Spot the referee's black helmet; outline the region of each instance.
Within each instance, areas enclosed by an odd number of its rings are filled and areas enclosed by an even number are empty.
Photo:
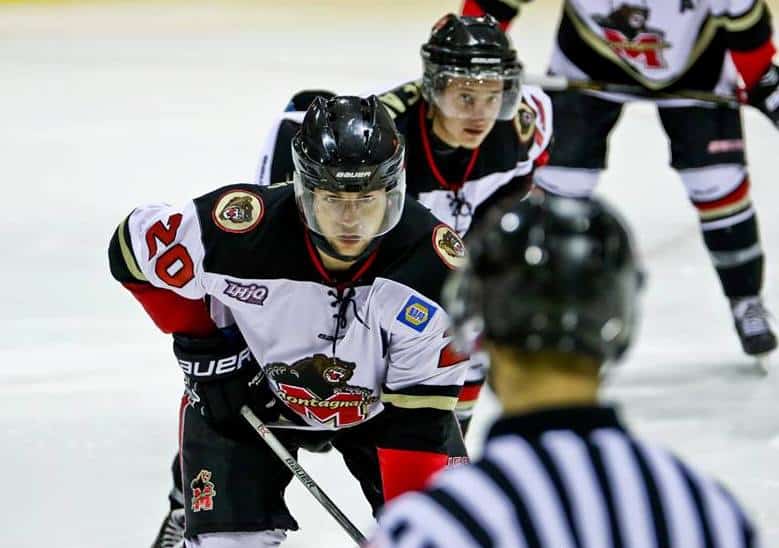
[[[493,210],[485,221],[468,235],[469,261],[465,269],[453,275],[446,287],[445,304],[452,318],[458,340],[465,349],[472,349],[479,338],[528,352],[547,350],[588,355],[602,361],[617,360],[628,347],[635,330],[637,315],[637,298],[643,279],[629,229],[614,210],[599,199],[585,200],[534,194],[528,199]]]

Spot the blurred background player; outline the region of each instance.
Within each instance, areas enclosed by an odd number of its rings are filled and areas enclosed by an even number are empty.
[[[520,12],[521,5],[529,2],[533,0],[464,0],[462,8],[462,15],[475,17],[489,14],[493,16],[497,19],[502,30],[507,31],[511,22]]]
[[[531,187],[534,169],[546,161],[546,151],[551,139],[552,115],[549,98],[537,87],[521,85],[521,64],[510,40],[493,17],[463,17],[448,13],[434,25],[428,40],[421,48],[423,80],[406,83],[379,96],[393,117],[406,143],[407,192],[462,235],[494,204],[509,196],[525,196]],[[274,125],[262,151],[255,182],[264,185],[291,179],[293,167],[289,144],[299,125],[303,109],[313,97],[326,92],[304,91],[294,97],[288,108],[299,112],[286,112]],[[484,365],[474,356],[474,364],[466,379],[457,412],[465,434],[485,375]]]
[[[775,125],[779,120],[779,73],[772,63],[774,49],[769,11],[763,0],[696,1],[639,0],[569,0],[565,1],[549,71],[569,79],[638,86],[648,93],[693,90],[732,95],[737,89],[746,100],[766,114]],[[738,336],[745,354],[762,357],[776,348],[776,339],[761,297],[764,261],[755,209],[751,202],[740,110],[686,100],[658,100],[659,117],[670,142],[671,164],[678,173],[699,216],[702,235],[731,310]],[[551,93],[555,115],[554,126],[555,141],[550,149],[549,165],[537,172],[536,183],[550,192],[573,197],[589,197],[597,185],[606,160],[608,138],[630,96],[569,90]],[[495,9],[496,2],[479,1],[483,9]]]
[[[665,450],[631,435],[614,408],[598,402],[602,366],[623,356],[634,335],[641,275],[627,228],[611,209],[598,200],[579,200],[539,195],[492,215],[468,237],[470,264],[447,286],[447,307],[452,312],[457,338],[469,346],[480,333],[491,357],[490,384],[504,408],[502,416],[491,428],[482,460],[439,473],[424,492],[409,494],[393,501],[380,515],[378,530],[369,548],[465,548],[491,546],[546,548],[648,546],[683,548],[694,546],[758,547],[754,528],[730,493]]]
[[[447,272],[463,264],[465,251],[460,237],[405,193],[404,145],[389,115],[375,96],[314,100],[292,144],[295,166],[294,182],[271,187],[243,184],[218,189],[177,208],[162,204],[138,207],[122,222],[112,238],[109,254],[112,274],[136,297],[160,329],[174,335],[174,352],[186,378],[187,393],[181,408],[181,473],[184,484],[185,545],[206,548],[277,546],[297,524],[285,504],[284,492],[293,475],[238,414],[246,403],[272,428],[294,456],[298,449],[330,442],[340,453],[375,512],[385,502],[407,490],[421,488],[431,473],[445,467],[453,438],[465,449],[453,412],[461,388],[467,357],[450,353],[449,321],[438,296]],[[223,304],[235,322],[234,328],[218,330],[204,306],[205,295]]]

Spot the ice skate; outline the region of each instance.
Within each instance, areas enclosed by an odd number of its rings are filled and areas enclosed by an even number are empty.
[[[758,367],[766,373],[767,359],[769,354],[776,349],[777,345],[776,337],[771,328],[769,321],[769,312],[764,308],[761,297],[744,297],[731,300],[731,308],[737,333],[745,353],[756,358]]]

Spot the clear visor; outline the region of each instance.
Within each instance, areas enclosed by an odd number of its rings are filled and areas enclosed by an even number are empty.
[[[365,192],[337,192],[306,185],[297,171],[294,175],[294,186],[297,202],[309,229],[322,236],[332,243],[339,243],[342,248],[355,247],[369,243],[371,239],[383,235],[393,228],[399,221],[403,211],[405,194],[405,170],[402,170],[396,185],[391,190],[381,189]]]
[[[450,70],[444,70],[436,73],[432,80],[431,100],[442,114],[451,118],[478,120],[510,120],[516,116],[521,94],[520,72],[519,68],[502,71],[481,71],[477,72]]]

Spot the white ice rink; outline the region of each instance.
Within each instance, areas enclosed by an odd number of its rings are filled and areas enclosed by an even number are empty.
[[[149,546],[165,510],[181,381],[167,337],[157,332],[133,298],[109,277],[106,246],[116,224],[137,204],[152,201],[180,202],[223,184],[250,180],[267,123],[297,88],[317,86],[349,92],[381,88],[419,73],[418,47],[439,14],[459,7],[456,1],[406,0],[288,2],[212,2],[55,3],[0,5],[0,298],[4,313],[0,322],[0,546],[90,548]],[[620,403],[634,429],[667,445],[729,485],[757,518],[767,547],[779,547],[779,460],[778,371],[764,378],[751,374],[733,331],[728,309],[700,239],[695,215],[676,176],[666,166],[669,154],[653,108],[638,104],[628,110],[612,139],[611,164],[600,191],[618,203],[633,222],[649,274],[640,339],[628,361],[615,371],[606,395]],[[754,195],[767,254],[766,293],[768,307],[779,312],[779,153],[779,133],[755,111],[745,111]],[[373,528],[368,509],[336,453],[302,459],[305,466],[365,532]],[[559,1],[543,0],[532,5],[512,31],[530,73],[544,70]],[[292,485],[289,505],[303,527],[284,546],[349,546],[348,538],[301,487]],[[496,405],[486,397],[479,408],[471,442],[475,450]]]

